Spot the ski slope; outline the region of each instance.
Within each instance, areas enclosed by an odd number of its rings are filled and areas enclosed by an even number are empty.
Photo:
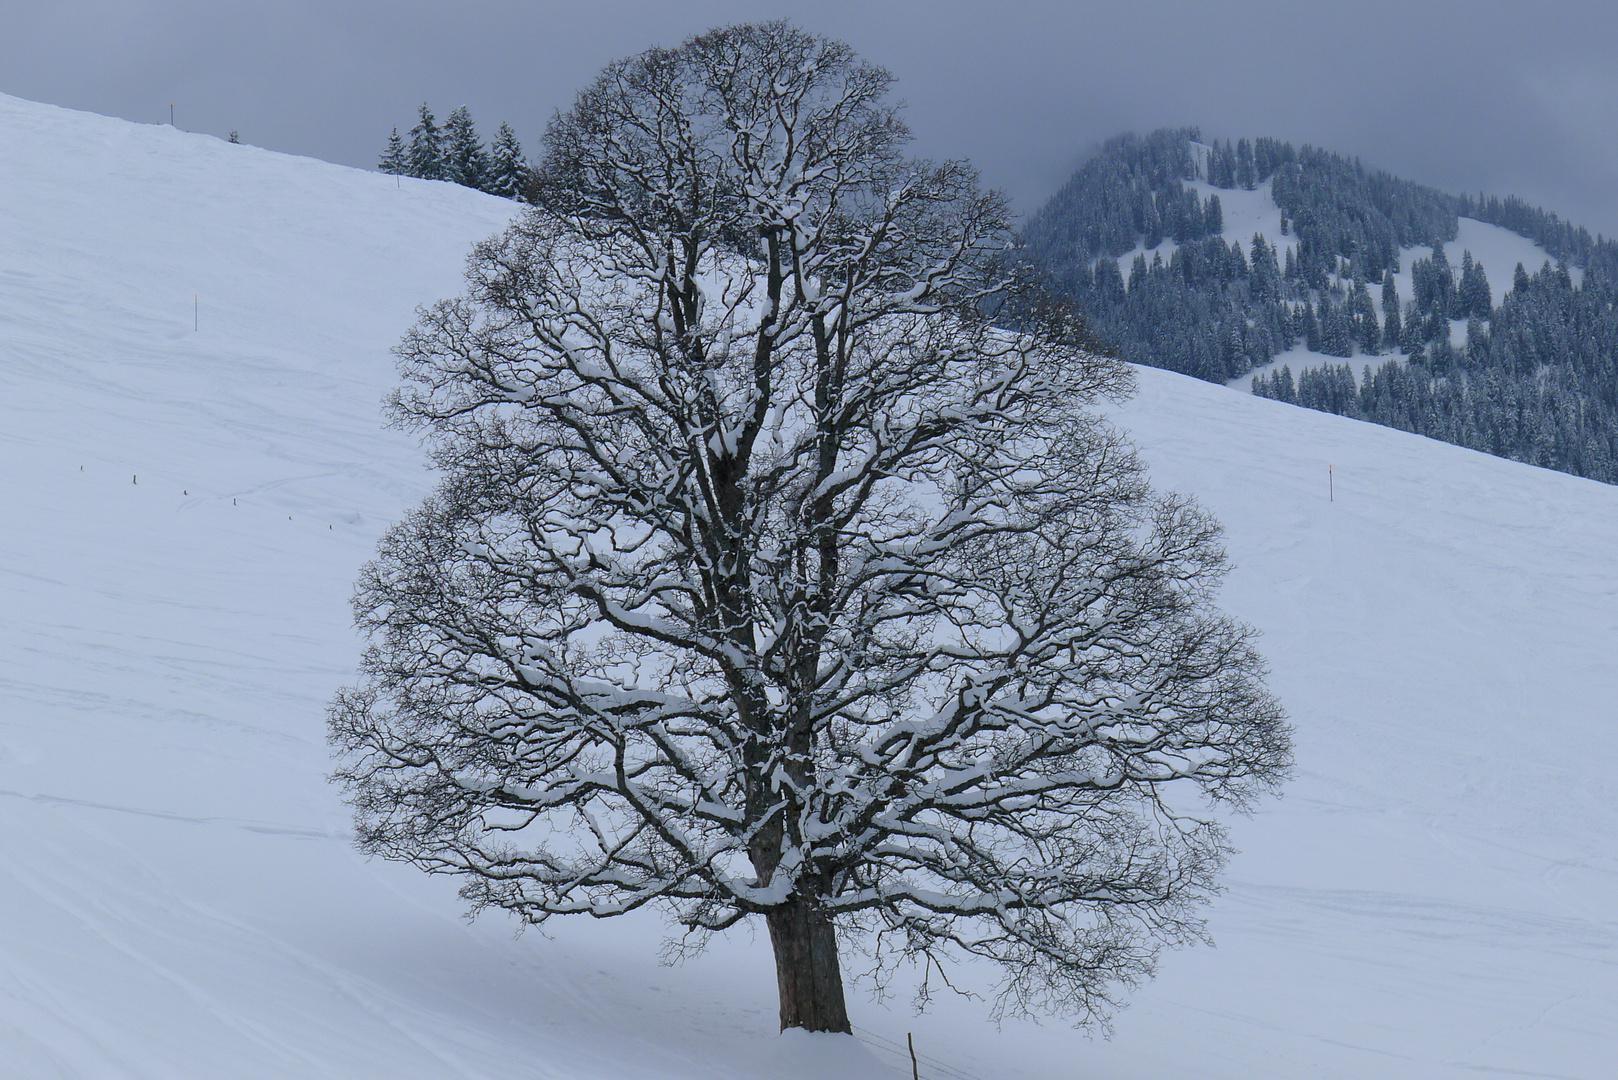
[[[451,882],[356,855],[339,795],[326,782],[323,705],[353,671],[360,647],[347,621],[349,584],[383,528],[431,484],[415,444],[380,425],[378,402],[394,380],[389,351],[418,304],[455,293],[466,249],[509,219],[513,204],[448,185],[391,178],[0,97],[0,808],[0,1076],[24,1078],[703,1078],[909,1076],[897,1047],[914,1031],[925,1077],[1168,1080],[1611,1076],[1618,1007],[1618,489],[1148,370],[1115,418],[1133,432],[1160,486],[1194,492],[1225,521],[1235,563],[1222,602],[1257,627],[1296,726],[1298,769],[1285,798],[1236,823],[1227,892],[1209,913],[1216,947],[1170,953],[1105,1042],[1052,1023],[991,1025],[983,1004],[947,998],[918,1019],[902,991],[882,1004],[852,991],[857,1038],[776,1034],[768,940],[742,931],[678,968],[658,965],[655,919],[554,924],[550,938],[491,914],[468,924]]]

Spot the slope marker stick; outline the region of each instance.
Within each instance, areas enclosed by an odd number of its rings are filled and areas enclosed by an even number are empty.
[[[1329,502],[1334,502],[1334,482],[1333,467],[1330,463],[1328,466],[1329,492]]]
[[[200,317],[199,294],[194,294],[194,331],[200,331]]]

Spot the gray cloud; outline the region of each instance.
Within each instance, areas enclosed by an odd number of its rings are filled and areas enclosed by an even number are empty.
[[[822,0],[814,5],[734,2],[470,3],[210,3],[199,0],[66,0],[0,12],[0,91],[145,122],[164,122],[172,99],[180,126],[222,135],[236,128],[249,143],[359,166],[372,165],[391,125],[407,128],[423,98],[442,115],[464,102],[486,131],[505,118],[529,145],[602,64],[655,43],[672,44],[712,24],[785,15],[812,30],[844,38],[896,74],[921,154],[970,158],[1025,211],[1039,204],[1098,141],[1123,130],[1195,123],[1215,137],[1270,134],[1358,155],[1366,162],[1446,189],[1517,193],[1610,235],[1618,234],[1618,71],[1618,7],[1584,2],[1251,2],[1235,5],[1146,0],[1123,4],[1035,2],[997,5],[896,0]]]

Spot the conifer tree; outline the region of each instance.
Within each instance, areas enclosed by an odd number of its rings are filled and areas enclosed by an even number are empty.
[[[1378,354],[1381,334],[1375,311],[1375,306],[1369,294],[1367,286],[1363,280],[1356,280],[1349,304],[1354,340],[1363,352],[1373,355]]]
[[[1250,296],[1255,300],[1265,300],[1275,298],[1278,294],[1278,270],[1273,249],[1269,247],[1261,233],[1255,233],[1251,245],[1251,251],[1249,287]]]
[[[1239,319],[1228,319],[1225,324],[1224,339],[1221,357],[1224,367],[1224,376],[1229,377],[1252,367],[1247,355],[1247,347],[1243,336]]]
[[[1470,250],[1463,254],[1463,268],[1458,291],[1458,317],[1485,319],[1489,318],[1492,310],[1492,298],[1483,265],[1472,260]]]
[[[1402,327],[1400,305],[1393,271],[1384,270],[1381,299],[1383,314],[1383,340],[1389,348],[1398,349]]]
[[[1515,269],[1513,279],[1513,291],[1520,295],[1526,293],[1530,284],[1530,279],[1522,263],[1518,262]]]
[[[1284,364],[1280,369],[1268,376],[1256,375],[1252,382],[1252,392],[1257,395],[1292,404],[1298,404],[1298,397],[1290,367]]]
[[[1163,242],[1164,232],[1161,216],[1152,195],[1149,191],[1144,193],[1143,206],[1144,228],[1145,238],[1144,243],[1147,248],[1156,248]]]
[[[1122,304],[1127,294],[1126,286],[1115,259],[1108,257],[1099,260],[1095,272],[1095,293],[1101,302],[1114,306]]]
[[[1143,253],[1137,253],[1132,263],[1128,283],[1129,292],[1134,292],[1146,279],[1148,272],[1148,267]]]
[[[484,191],[509,198],[521,198],[527,181],[528,166],[520,145],[514,132],[508,124],[501,122],[490,149],[490,162],[485,181]]]
[[[1442,243],[1435,241],[1431,262],[1433,278],[1434,302],[1432,313],[1450,317],[1456,308],[1456,297],[1457,293],[1453,272]]]
[[[1343,307],[1329,299],[1323,299],[1321,307],[1321,351],[1331,356],[1346,357],[1353,355],[1353,333],[1348,314]]]
[[[1400,340],[1400,350],[1407,355],[1412,356],[1420,353],[1424,340],[1424,320],[1418,308],[1413,304],[1406,313]]]
[[[1253,190],[1256,185],[1256,179],[1252,149],[1249,142],[1245,137],[1238,141],[1236,152],[1236,183],[1245,190]]]
[[[418,122],[409,132],[410,141],[406,153],[407,175],[425,179],[442,179],[444,171],[443,133],[437,125],[427,103],[423,102],[418,111]]]
[[[451,113],[443,129],[443,173],[441,178],[469,187],[482,189],[489,169],[488,154],[478,138],[468,108],[462,104]]]
[[[405,149],[396,125],[391,131],[385,151],[378,161],[378,170],[384,174],[395,175],[408,175],[408,165]]]
[[[1236,169],[1236,154],[1230,142],[1227,138],[1221,149],[1216,141],[1214,145],[1219,151],[1216,156],[1218,167],[1218,178],[1215,182],[1215,186],[1228,189],[1235,187]]]

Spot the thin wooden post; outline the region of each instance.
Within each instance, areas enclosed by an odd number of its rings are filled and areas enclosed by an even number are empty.
[[[913,1040],[913,1034],[907,1031],[907,1043],[911,1059],[913,1080],[919,1080],[919,1069],[918,1062]]]

